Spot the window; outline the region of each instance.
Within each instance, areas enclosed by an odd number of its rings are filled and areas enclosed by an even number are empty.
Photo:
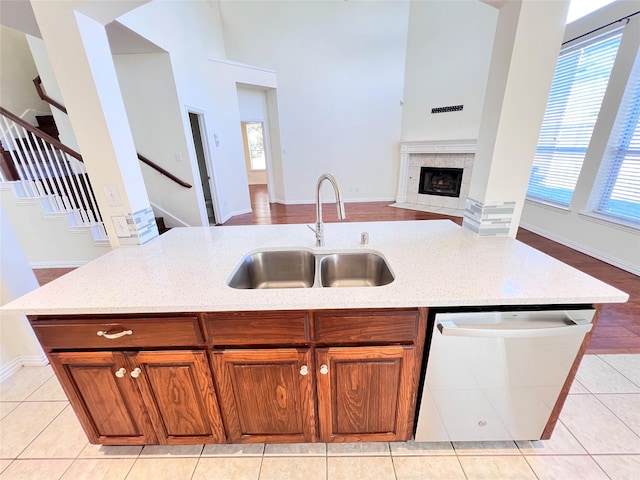
[[[607,148],[592,194],[595,212],[618,218],[636,225],[640,226],[640,71],[640,53],[634,64]]]
[[[266,161],[264,141],[264,131],[262,122],[243,122],[246,134],[247,147],[249,154],[251,170],[266,170]]]
[[[562,207],[569,207],[573,193],[600,109],[622,34],[616,30],[577,45],[564,49],[559,56],[540,133],[527,193],[527,198]]]

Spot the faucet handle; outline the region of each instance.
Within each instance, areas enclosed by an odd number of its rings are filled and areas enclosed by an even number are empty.
[[[361,245],[367,245],[369,241],[369,236],[368,232],[362,232],[361,235]]]

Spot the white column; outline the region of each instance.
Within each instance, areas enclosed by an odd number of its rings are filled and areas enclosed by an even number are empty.
[[[53,2],[33,1],[32,5],[74,132],[90,178],[112,247],[141,244],[158,235],[153,213],[149,202],[126,113],[105,29],[101,23],[73,9],[82,2]]]
[[[510,0],[502,3],[499,13],[475,161],[465,213],[463,227],[480,235],[507,235],[515,237],[520,219],[540,129],[560,47],[562,42],[569,0],[542,1],[538,0]]]

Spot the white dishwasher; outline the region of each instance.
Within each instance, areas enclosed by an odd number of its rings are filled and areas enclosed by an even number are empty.
[[[591,330],[595,309],[577,310],[515,311],[486,311],[436,314],[428,356],[415,435],[415,441],[473,441],[534,440],[540,438],[586,333]]]

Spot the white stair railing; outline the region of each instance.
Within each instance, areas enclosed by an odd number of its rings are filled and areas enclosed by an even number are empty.
[[[101,215],[80,154],[63,145],[54,138],[38,130],[0,106],[0,140],[3,152],[3,168],[0,168],[0,182],[14,182],[22,187],[15,190],[20,197],[37,198],[45,200],[47,211],[66,213],[75,225],[91,227],[95,239],[108,239]]]

